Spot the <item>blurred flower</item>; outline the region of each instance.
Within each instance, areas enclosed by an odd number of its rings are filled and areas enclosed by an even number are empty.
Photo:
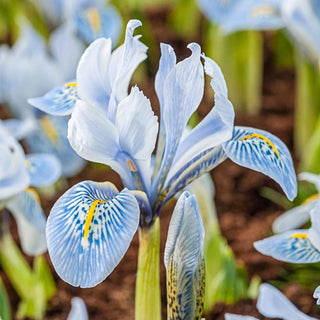
[[[87,310],[86,306],[84,302],[81,298],[77,297],[73,297],[71,301],[72,305],[72,309],[71,309],[69,314],[67,320],[87,320],[89,319]]]
[[[308,229],[300,229],[289,231],[255,242],[254,247],[263,254],[271,256],[276,259],[283,261],[294,263],[312,263],[320,261],[320,218],[319,214],[320,202],[314,202],[310,213],[312,226]]]
[[[61,167],[59,162],[54,156],[47,154],[33,154],[25,156],[21,146],[19,144],[2,125],[0,121],[0,147],[1,151],[0,164],[0,209],[8,208],[15,218],[17,223],[21,244],[24,252],[30,255],[36,255],[42,253],[46,250],[45,231],[46,219],[39,203],[39,198],[35,190],[29,187],[37,187],[49,185],[53,183],[60,177],[61,171]]]

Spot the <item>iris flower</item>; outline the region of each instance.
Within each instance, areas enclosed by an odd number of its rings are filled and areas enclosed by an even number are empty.
[[[211,21],[220,26],[225,33],[230,33],[241,30],[265,30],[282,28],[284,24],[281,18],[281,1],[277,0],[233,0],[229,1],[219,0],[198,0],[199,5],[203,12],[208,18]]]
[[[31,152],[40,153],[53,153],[63,164],[63,174],[66,176],[71,176],[78,172],[83,168],[85,161],[76,155],[70,146],[68,139],[66,138],[68,117],[56,117],[45,114],[33,108],[27,103],[27,99],[44,93],[52,87],[63,81],[69,80],[73,78],[78,60],[84,48],[83,44],[72,35],[68,26],[63,26],[55,31],[52,35],[49,41],[49,47],[46,46],[44,39],[34,31],[30,25],[25,24],[21,35],[18,40],[11,49],[5,46],[0,46],[0,66],[2,71],[0,78],[0,98],[2,103],[5,103],[11,113],[16,117],[23,121],[28,121],[34,125],[25,138],[26,145]],[[50,49],[51,55],[48,54],[47,49]]]
[[[260,313],[264,316],[268,318],[277,318],[285,320],[293,320],[291,319],[300,320],[315,320],[315,318],[309,316],[303,313],[294,306],[281,292],[270,284],[265,283],[259,286],[259,294],[257,302],[257,308]],[[253,320],[258,318],[247,316],[242,316],[231,314],[226,314],[225,317],[226,320]]]
[[[6,208],[12,213],[16,220],[22,248],[24,252],[30,255],[36,255],[46,251],[45,228],[46,222],[46,218],[39,203],[39,197],[33,187],[47,186],[53,183],[60,177],[61,171],[61,167],[59,162],[54,156],[47,154],[32,154],[25,156],[22,148],[12,135],[5,128],[0,121],[0,185],[0,210]]]
[[[275,233],[280,233],[294,229],[300,227],[307,222],[310,218],[310,211],[314,206],[315,202],[319,200],[319,194],[315,194],[308,198],[300,205],[296,207],[285,212],[277,218],[275,220],[273,223],[272,228]],[[299,174],[298,178],[301,180],[307,181],[315,185],[319,193],[320,191],[320,176],[309,172],[306,172]]]
[[[263,254],[271,256],[276,259],[283,261],[294,263],[312,263],[320,261],[320,215],[319,217],[320,202],[318,201],[313,203],[313,207],[310,213],[312,226],[308,229],[298,229],[289,231],[255,242],[254,245],[257,250]]]
[[[111,166],[122,178],[125,189],[120,193],[109,183],[82,182],[68,190],[52,208],[47,225],[47,237],[49,253],[58,274],[66,281],[75,286],[88,287],[94,286],[103,280],[119,262],[127,249],[139,224],[142,229],[151,227],[158,217],[161,207],[180,190],[203,173],[207,172],[228,158],[241,165],[264,173],[276,180],[290,199],[296,196],[296,179],[290,155],[284,144],[270,133],[252,128],[233,126],[234,115],[233,106],[228,99],[226,83],[220,69],[215,62],[201,54],[201,47],[195,43],[188,45],[192,55],[177,64],[173,47],[161,44],[161,57],[155,83],[155,88],[160,102],[161,118],[158,146],[154,166],[151,160],[156,141],[159,125],[148,100],[138,88],[134,87],[127,93],[131,76],[136,68],[146,57],[146,48],[139,40],[139,36],[133,36],[134,29],[142,23],[132,19],[128,24],[124,44],[111,53],[111,39],[99,39],[92,43],[84,53],[79,62],[75,87],[78,98],[73,105],[57,102],[62,96],[57,92],[32,102],[51,112],[53,105],[64,112],[71,112],[68,131],[68,137],[71,145],[80,156],[90,161],[101,163]],[[215,105],[206,117],[184,137],[183,132],[192,113],[198,108],[203,96],[205,73],[211,78],[211,86],[214,91]]]

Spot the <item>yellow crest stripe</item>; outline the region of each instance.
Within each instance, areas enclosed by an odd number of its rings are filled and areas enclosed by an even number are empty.
[[[87,215],[84,228],[84,240],[86,241],[88,237],[89,233],[89,229],[93,218],[96,207],[99,203],[104,203],[107,201],[99,200],[95,200],[90,207],[88,212]]]
[[[302,202],[302,205],[308,203],[319,199],[320,197],[320,195],[318,194],[314,194],[312,195]]]
[[[59,136],[57,131],[53,124],[48,116],[42,116],[39,120],[39,121],[45,132],[49,138],[53,143],[55,143],[59,140]]]
[[[64,88],[73,87],[77,87],[77,83],[75,82],[68,82],[70,83],[66,83],[64,86]]]
[[[304,233],[299,233],[297,234],[291,235],[290,238],[301,238],[299,239],[303,238],[301,239],[307,239],[308,238],[306,234]]]
[[[90,25],[95,33],[101,31],[101,21],[99,13],[97,9],[93,7],[90,7],[87,12],[88,18]]]
[[[248,135],[241,139],[243,141],[247,140],[251,138],[259,138],[266,142],[272,149],[276,154],[279,159],[280,157],[280,155],[278,151],[274,145],[269,139],[262,135],[260,134],[255,133]]]

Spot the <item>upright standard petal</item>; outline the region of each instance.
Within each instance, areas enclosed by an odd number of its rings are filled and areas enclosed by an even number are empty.
[[[254,242],[254,248],[263,254],[271,256],[276,259],[287,262],[296,263],[312,263],[320,261],[320,253],[318,249],[314,246],[310,239],[308,235],[308,230],[298,229],[300,230],[295,230],[286,232],[282,234],[273,236],[259,241]]]
[[[134,196],[126,189],[119,193],[112,183],[98,183],[90,181],[84,181],[72,187],[56,202],[52,209],[47,222],[47,236],[48,250],[55,269],[62,279],[74,286],[87,287],[93,287],[105,279],[112,271],[120,261],[128,248],[139,223],[139,206]]]
[[[111,88],[108,79],[108,69],[110,64],[111,50],[112,45],[111,43],[111,39],[100,38],[95,41],[86,49],[79,62],[77,70],[77,90],[79,98],[90,104],[101,108],[107,110],[111,92]]]
[[[297,309],[280,291],[271,285],[265,283],[260,285],[259,290],[259,294],[257,304],[257,308],[262,315],[269,318],[280,318],[284,320],[315,320],[315,318],[306,315]]]
[[[46,218],[39,203],[39,197],[36,192],[32,189],[26,189],[28,190],[19,193],[7,204],[7,208],[11,211],[17,223],[18,231],[21,243],[21,247],[26,254],[34,256],[44,253],[47,249],[45,234]]]
[[[50,185],[54,183],[60,178],[61,174],[61,164],[59,160],[55,156],[51,154],[46,154],[40,153],[38,154],[31,154],[26,156],[26,165],[27,169],[30,179],[30,186],[35,187],[39,187],[46,186]]]
[[[133,19],[128,22],[126,29],[125,39],[124,44],[119,47],[113,52],[111,56],[110,67],[108,71],[108,77],[110,85],[112,89],[112,95],[117,103],[123,99],[128,95],[128,91],[129,83],[134,72],[141,62],[145,60],[147,57],[146,53],[148,48],[143,43],[139,41],[140,35],[132,36],[136,28],[143,24],[138,20]],[[115,110],[111,110],[111,116],[115,116],[114,114]]]
[[[287,148],[280,139],[265,131],[246,127],[235,127],[233,138],[223,144],[223,149],[231,160],[240,165],[263,173],[275,180],[282,188],[289,199],[293,200],[297,193],[297,185],[295,172],[290,154]]]
[[[162,188],[172,163],[180,141],[184,130],[190,117],[199,105],[203,95],[204,85],[204,74],[203,67],[200,60],[201,49],[198,44],[193,43],[188,46],[192,52],[191,56],[178,63],[169,73],[165,80],[163,92],[164,101],[163,108],[163,121],[165,133],[165,148],[159,171],[153,182],[153,197],[152,201],[153,205],[157,202]]]
[[[204,236],[204,230],[199,210],[195,196],[193,196],[188,192],[184,192],[180,197],[175,208],[170,222],[165,250],[164,260],[167,271],[167,286],[168,308],[168,319],[200,319],[203,309],[205,278],[203,246]]]

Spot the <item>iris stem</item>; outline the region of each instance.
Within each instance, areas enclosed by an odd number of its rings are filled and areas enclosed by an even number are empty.
[[[135,320],[161,320],[161,305],[160,282],[160,229],[159,218],[157,218],[152,226],[148,228],[139,228],[139,246],[138,265],[136,285],[136,291]]]

